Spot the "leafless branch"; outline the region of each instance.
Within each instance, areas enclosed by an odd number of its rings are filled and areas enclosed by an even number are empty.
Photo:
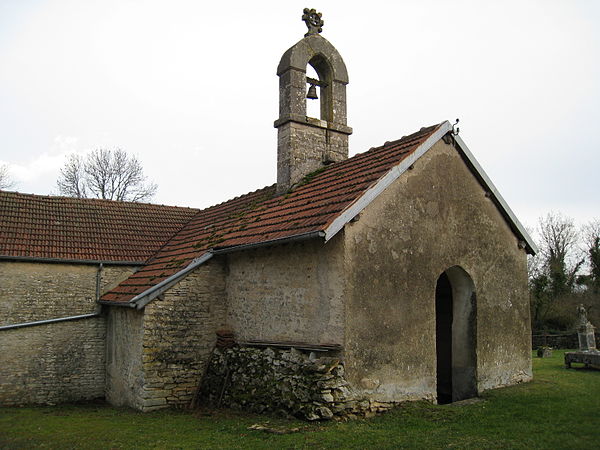
[[[157,188],[156,184],[146,181],[140,161],[134,156],[129,156],[124,150],[96,149],[83,160],[79,157],[72,155],[61,172],[61,177],[58,181],[59,190],[62,194],[78,197],[92,197],[123,201],[140,201],[149,200],[156,192]]]
[[[6,165],[1,165],[0,168],[0,189],[7,189],[11,188],[15,186],[15,182],[12,180],[10,175],[8,166]]]
[[[598,240],[600,240],[600,219],[596,219],[583,226],[582,234],[583,238],[583,251],[587,253],[591,249],[598,245]]]
[[[84,177],[84,162],[82,156],[75,154],[71,154],[61,171],[61,175],[57,181],[57,186],[60,193],[66,196],[81,198],[86,198],[87,196],[86,183]]]
[[[584,262],[584,260],[578,248],[579,234],[573,220],[559,213],[550,213],[545,217],[540,219],[539,226],[539,233],[541,240],[541,253],[548,272],[557,276],[564,277],[564,285],[568,286],[572,286],[575,280],[576,276]]]

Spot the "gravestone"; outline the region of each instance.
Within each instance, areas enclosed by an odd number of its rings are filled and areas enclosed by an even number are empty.
[[[579,346],[579,351],[575,352],[569,352],[565,353],[565,364],[567,368],[571,368],[571,363],[583,363],[587,369],[589,367],[600,368],[600,351],[597,350],[595,340],[595,327],[588,321],[586,311],[583,305],[580,305],[577,310],[578,314],[578,320],[577,327]]]
[[[578,308],[578,325],[577,332],[578,330],[579,348],[580,351],[591,351],[596,350],[595,337],[594,332],[595,328],[588,320],[586,311],[582,304]]]

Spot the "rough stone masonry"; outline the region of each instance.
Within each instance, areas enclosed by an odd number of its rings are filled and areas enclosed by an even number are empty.
[[[376,402],[360,396],[353,390],[345,379],[344,363],[337,354],[329,352],[321,353],[310,351],[302,351],[295,348],[286,349],[262,348],[236,346],[228,349],[215,349],[205,376],[201,392],[201,403],[217,407],[223,406],[257,412],[270,412],[285,415],[291,415],[308,420],[331,419],[335,417],[350,417],[360,415],[371,415],[388,409],[394,404],[390,402]]]

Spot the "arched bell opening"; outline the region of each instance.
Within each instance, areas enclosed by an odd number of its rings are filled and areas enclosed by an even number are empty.
[[[307,78],[308,92],[311,93],[318,91],[319,106],[318,108],[319,116],[310,114],[314,109],[311,102],[316,102],[316,98],[307,96],[307,115],[310,117],[315,117],[321,120],[329,122],[333,121],[332,86],[333,79],[331,66],[325,57],[321,54],[317,54],[309,60],[307,67]]]
[[[435,295],[436,325],[436,362],[437,400],[440,405],[477,396],[476,367],[476,297],[473,281],[466,271],[458,266],[453,266],[442,273],[437,280]]]
[[[310,83],[309,80],[314,79],[318,80],[319,77],[315,69],[308,63],[306,70],[307,85],[306,106],[306,116],[319,119],[321,118],[321,108],[320,99],[323,97],[319,91],[319,87]]]

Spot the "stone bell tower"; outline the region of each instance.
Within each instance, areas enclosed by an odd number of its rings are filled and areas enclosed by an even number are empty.
[[[321,15],[314,10],[304,9],[303,19],[309,29],[305,37],[285,52],[280,61],[277,71],[279,78],[279,117],[274,124],[278,131],[277,190],[278,194],[284,193],[301,181],[308,174],[330,163],[348,159],[348,137],[353,131],[347,126],[346,107],[346,86],[348,82],[348,75],[343,59],[333,45],[319,34],[322,30],[323,22]],[[310,102],[320,98],[320,118],[307,117],[307,96]],[[310,64],[318,75],[318,79],[308,78],[306,74],[306,67]]]

